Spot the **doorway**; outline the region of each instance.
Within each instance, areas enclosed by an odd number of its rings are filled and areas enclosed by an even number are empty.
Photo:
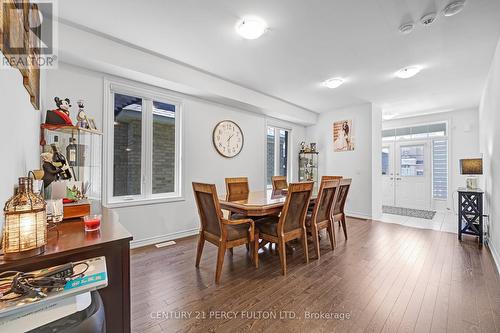
[[[431,193],[430,150],[427,141],[410,141],[408,142],[392,142],[383,144],[382,149],[383,205],[417,209],[429,210],[431,207]]]

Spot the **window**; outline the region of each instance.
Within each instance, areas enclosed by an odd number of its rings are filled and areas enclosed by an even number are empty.
[[[434,140],[432,144],[432,159],[433,177],[432,181],[433,193],[433,198],[438,199],[447,199],[448,195],[448,144],[447,140]]]
[[[382,150],[382,159],[381,157],[382,165],[382,175],[388,175],[389,173],[389,165],[390,149],[387,147],[383,147]]]
[[[407,140],[416,139],[425,139],[435,137],[443,137],[447,135],[447,125],[445,122],[432,124],[398,128],[383,130],[382,133],[382,137],[383,141]]]
[[[127,86],[115,83],[108,83],[106,87],[109,100],[107,119],[107,138],[106,142],[107,154],[107,186],[106,191],[107,203],[113,205],[128,205],[132,202],[145,203],[177,199],[181,197],[180,185],[181,175],[180,169],[181,153],[180,145],[181,117],[180,102],[153,89],[149,90],[138,86]]]
[[[412,146],[404,146],[400,147],[400,175],[405,177],[412,176],[424,176],[424,145],[414,145]]]
[[[266,177],[267,181],[267,186],[272,186],[272,176],[278,175],[283,176],[289,176],[289,130],[276,127],[268,126],[266,139],[267,161],[266,165],[267,169]]]

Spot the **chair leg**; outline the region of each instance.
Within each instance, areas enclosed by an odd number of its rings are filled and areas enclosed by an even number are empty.
[[[307,233],[305,227],[303,230],[302,241],[302,245],[304,253],[305,259],[306,259],[306,263],[309,263],[308,247],[307,240]],[[318,236],[316,231],[316,236],[314,237],[318,237]]]
[[[334,231],[333,222],[330,221],[327,228],[328,233],[331,246],[333,252],[335,245],[335,236]]]
[[[215,277],[215,281],[217,284],[219,283],[221,278],[222,268],[224,260],[226,249],[226,244],[224,243],[220,243],[222,244],[219,244],[217,260],[216,272]]]
[[[313,240],[317,259],[320,259],[320,248],[318,232],[317,227],[314,223],[312,226],[311,232],[312,230],[312,236]]]
[[[229,251],[231,254],[232,256],[234,254],[233,249],[234,248],[230,248]]]
[[[285,244],[284,240],[280,238],[278,244],[278,249],[280,260],[282,275],[286,275],[286,251]]]
[[[341,219],[342,226],[344,234],[346,240],[348,239],[347,234],[346,224],[345,215],[343,215]]]
[[[258,254],[259,248],[259,239],[258,234],[256,234],[254,242],[252,248],[253,252],[253,256],[255,267],[258,268],[259,260]]]
[[[195,267],[199,267],[200,262],[205,242],[203,233],[202,231],[199,235],[198,243],[197,248],[196,262]]]

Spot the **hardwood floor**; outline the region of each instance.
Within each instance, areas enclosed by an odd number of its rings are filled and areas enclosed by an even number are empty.
[[[134,332],[359,332],[458,332],[467,331],[500,332],[500,278],[488,249],[478,246],[474,238],[468,236],[459,244],[456,234],[407,227],[368,220],[347,219],[349,239],[346,243],[336,223],[337,245],[335,251],[331,252],[327,236],[323,233],[321,243],[321,261],[315,260],[313,244],[309,244],[310,264],[305,264],[300,244],[294,245],[296,251],[288,256],[288,272],[286,278],[281,275],[278,255],[266,249],[260,251],[260,269],[255,269],[244,247],[235,249],[233,256],[226,254],[222,276],[222,283],[218,286],[213,283],[217,247],[206,244],[199,270],[195,268],[196,237],[179,240],[176,245],[158,249],[152,246],[132,251],[131,259],[132,281],[132,328]]]

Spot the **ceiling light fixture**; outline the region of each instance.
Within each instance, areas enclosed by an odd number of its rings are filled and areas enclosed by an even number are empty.
[[[346,81],[343,79],[338,77],[336,78],[332,78],[327,80],[322,83],[323,86],[332,89],[334,89],[338,87],[344,83]]]
[[[412,23],[405,23],[399,27],[399,31],[404,34],[408,34],[412,32],[414,28],[414,24]]]
[[[396,77],[404,79],[413,77],[414,76],[419,73],[422,69],[422,67],[420,66],[410,66],[401,69],[395,73],[395,75]]]
[[[245,17],[238,21],[235,28],[238,34],[243,38],[252,40],[261,37],[268,29],[267,23],[263,19],[256,17]]]
[[[428,26],[435,22],[436,18],[436,14],[435,12],[424,15],[420,20],[420,21],[424,26]]]
[[[459,1],[455,1],[450,3],[444,8],[443,13],[444,16],[449,17],[457,14],[461,11],[462,11],[465,5],[465,0],[461,0]]]

